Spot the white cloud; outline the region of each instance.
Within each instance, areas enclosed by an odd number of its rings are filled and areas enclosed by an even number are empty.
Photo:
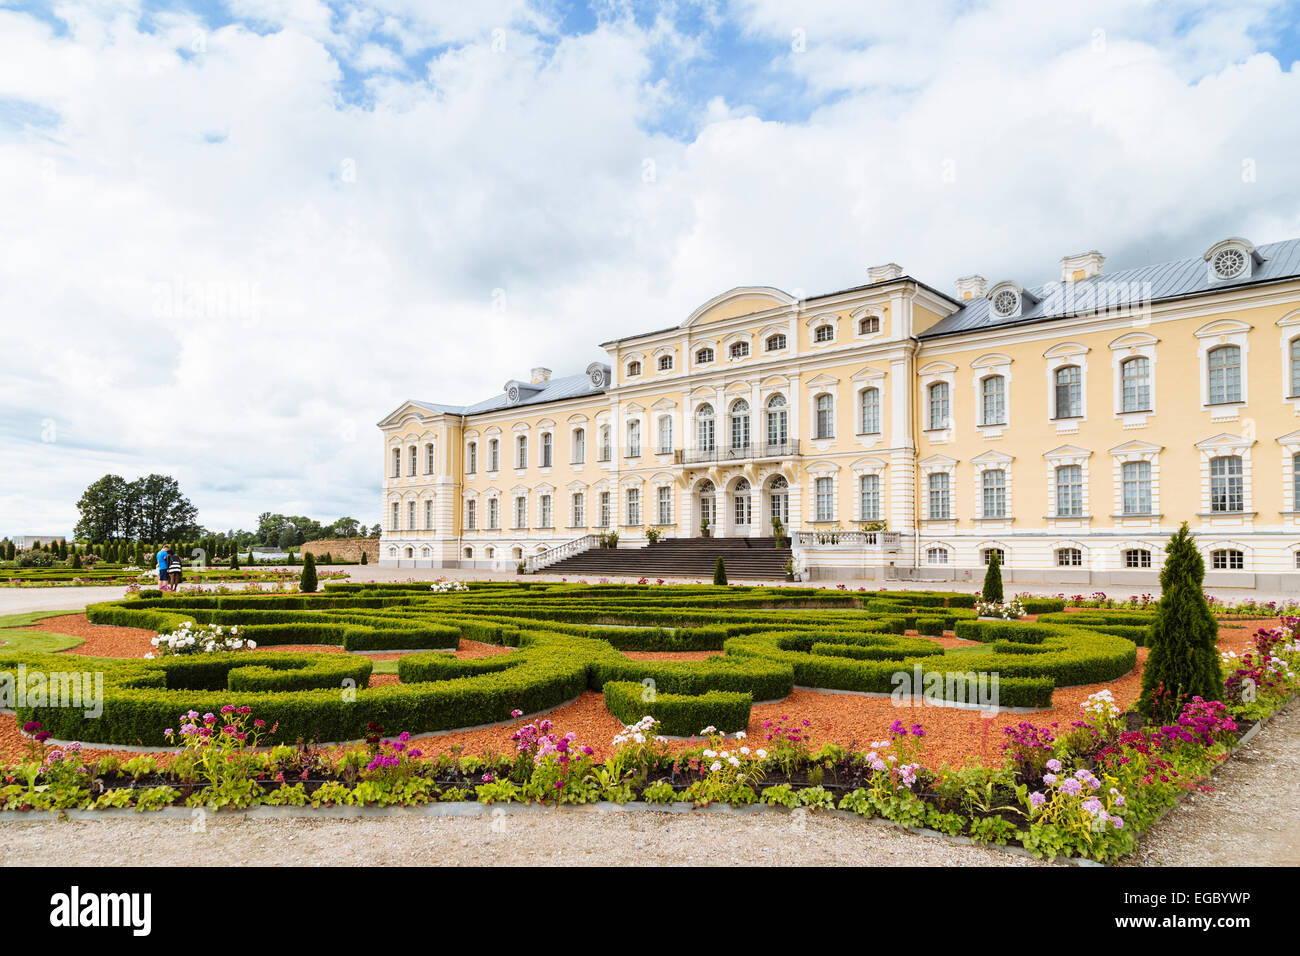
[[[1267,3],[1209,5],[1179,33],[1163,6],[1115,2],[1066,16],[1033,3],[912,7],[862,18],[851,4],[804,5],[795,24],[774,0],[742,7],[741,28],[780,47],[773,75],[754,65],[754,96],[690,86],[698,66],[723,54],[660,16],[645,27],[612,13],[584,37],[559,37],[553,12],[511,0],[492,5],[354,2],[334,11],[306,0],[257,5],[258,26],[206,30],[191,14],[153,14],[146,31],[136,15],[65,5],[66,37],[25,15],[0,11],[0,354],[8,359],[0,390],[0,533],[70,531],[80,490],[105,471],[175,473],[210,527],[249,526],[262,509],[379,521],[379,419],[405,398],[473,402],[536,364],[570,374],[601,355],[597,342],[675,323],[716,291],[754,281],[812,294],[861,282],[867,263],[893,261],[942,288],[970,270],[1032,283],[1051,277],[1059,255],[1097,246],[1119,265],[1196,252],[1228,233],[1265,241],[1300,234],[1300,213],[1288,182],[1300,137],[1298,76],[1255,49],[1269,23]],[[767,119],[757,86],[780,81],[828,98],[804,120]],[[666,110],[687,108],[699,127],[688,143],[653,131]],[[341,61],[365,74],[366,105],[340,94]],[[21,103],[58,123],[6,122],[5,103]],[[423,75],[409,72],[388,45],[410,57],[437,48]],[[807,52],[785,52],[793,29],[806,30]],[[672,62],[671,81],[655,69],[656,58]],[[1242,161],[1253,162],[1257,180],[1243,182]]]

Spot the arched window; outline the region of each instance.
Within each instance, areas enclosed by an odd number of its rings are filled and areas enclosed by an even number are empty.
[[[696,412],[696,430],[697,450],[704,452],[712,452],[715,447],[715,418],[713,406],[706,403],[699,406]]]
[[[1223,456],[1210,459],[1210,512],[1222,513],[1242,512],[1244,508],[1244,479],[1242,458],[1238,456]]]
[[[880,316],[870,315],[861,318],[858,323],[858,333],[861,335],[872,334],[880,331]]]
[[[815,398],[815,430],[814,437],[820,439],[834,438],[834,411],[833,396],[823,393]]]
[[[435,447],[433,443],[426,443],[425,448],[425,474],[433,474],[435,470]]]
[[[1054,417],[1058,419],[1082,417],[1082,381],[1080,366],[1069,365],[1057,369],[1054,374]]]
[[[981,380],[981,425],[988,426],[1006,424],[1006,398],[1005,377],[1001,375],[990,375]]]
[[[729,354],[732,359],[740,359],[746,357],[750,354],[750,347],[748,341],[738,341],[731,344],[729,348]]]
[[[632,420],[627,423],[627,445],[625,457],[631,458],[640,456],[641,452],[640,441],[640,420]]]
[[[473,547],[466,547],[463,551],[463,557],[468,560],[473,560]]]
[[[489,560],[493,560],[495,557],[495,548],[490,546],[485,549],[485,557]]]
[[[1126,549],[1123,553],[1124,568],[1129,569],[1150,569],[1152,566],[1152,555],[1150,550],[1146,549]]]
[[[1001,469],[987,469],[981,475],[983,514],[983,518],[1004,518],[1006,514],[1006,472]]]
[[[1120,363],[1121,393],[1121,411],[1126,412],[1151,411],[1150,376],[1150,360],[1143,356],[1137,356],[1126,359]]]
[[[1207,356],[1208,392],[1209,405],[1241,402],[1241,350],[1238,346],[1227,345],[1212,349]]]
[[[551,432],[546,432],[541,434],[541,467],[551,467],[553,463],[553,437]]]
[[[929,548],[926,552],[926,560],[928,564],[948,564],[948,553],[947,549],[941,548]]]
[[[1005,566],[1005,550],[1001,548],[990,548],[981,550],[981,555],[982,563],[986,566],[990,563],[991,557],[995,552],[999,560],[999,565]]]
[[[766,417],[768,454],[778,453],[788,443],[788,413],[786,397],[779,393],[771,396],[767,402]]]
[[[859,521],[878,521],[880,517],[880,477],[875,474],[860,475],[859,484]]]
[[[1244,570],[1244,555],[1242,551],[1234,549],[1218,549],[1211,552],[1211,566],[1213,570]]]
[[[786,348],[787,342],[787,338],[784,334],[776,333],[767,338],[765,342],[765,350],[769,352],[778,351]]]
[[[750,425],[749,406],[747,401],[742,399],[734,402],[731,407],[730,416],[730,447],[734,449],[745,449],[749,445],[750,433]]]
[[[834,340],[835,327],[830,324],[823,324],[816,327],[814,331],[813,338],[814,342],[819,343],[826,343]]]
[[[1082,551],[1078,548],[1069,547],[1056,550],[1055,558],[1057,567],[1082,567]]]
[[[585,429],[581,428],[577,428],[572,432],[571,451],[571,463],[577,464],[585,462]]]
[[[695,356],[696,364],[707,364],[713,362],[715,357],[713,348],[704,347],[696,351]]]
[[[630,361],[627,366],[627,377],[635,377],[640,375],[642,370],[642,366],[640,361]]]
[[[657,367],[659,371],[664,372],[672,370],[673,366],[673,355],[661,355],[657,361]]]
[[[880,389],[873,387],[863,389],[860,393],[860,434],[877,434],[881,432],[880,411]]]
[[[928,418],[930,430],[938,430],[948,428],[950,419],[950,402],[949,387],[946,382],[935,382],[929,386],[927,391],[928,401]]]
[[[519,435],[516,439],[516,445],[515,468],[522,469],[527,467],[528,455],[528,440],[526,435]]]
[[[747,527],[750,523],[751,516],[750,483],[742,477],[736,484],[733,497],[733,513],[735,526]]]
[[[657,454],[670,454],[673,450],[673,418],[669,415],[661,415],[657,423]]]

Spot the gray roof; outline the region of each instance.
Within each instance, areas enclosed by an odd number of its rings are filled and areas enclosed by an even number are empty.
[[[1205,259],[1201,255],[1102,275],[1065,284],[1057,283],[1026,289],[1021,315],[1002,319],[991,312],[989,298],[983,297],[968,301],[959,311],[941,320],[917,336],[923,339],[974,331],[989,330],[1104,310],[1122,309],[1138,305],[1217,292],[1300,277],[1300,238],[1256,246],[1256,260],[1248,278],[1211,282]]]
[[[584,373],[551,379],[536,386],[521,382],[521,399],[511,406],[504,392],[471,405],[457,406],[413,400],[412,404],[436,413],[467,415],[496,411],[501,409],[547,403],[601,393],[606,389],[594,387],[588,375]]]

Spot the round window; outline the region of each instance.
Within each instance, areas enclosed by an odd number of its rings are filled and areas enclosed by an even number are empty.
[[[993,308],[997,315],[1005,317],[1013,315],[1017,311],[1019,303],[1019,298],[1016,293],[1010,290],[1004,290],[996,294],[993,300]]]
[[[1223,279],[1229,279],[1237,277],[1245,271],[1247,263],[1245,254],[1238,248],[1228,248],[1222,250],[1215,255],[1212,262],[1213,271],[1216,277]]]

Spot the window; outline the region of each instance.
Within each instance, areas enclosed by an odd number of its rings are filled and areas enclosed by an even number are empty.
[[[547,432],[541,435],[541,457],[540,466],[547,469],[553,465],[553,437],[551,433]]]
[[[498,530],[500,518],[499,513],[499,499],[495,498],[488,498],[488,530]]]
[[[672,488],[665,486],[657,488],[657,523],[660,525],[670,525],[672,522]]]
[[[948,564],[948,551],[943,548],[929,548],[926,552],[926,560],[928,564]]]
[[[819,343],[824,343],[834,341],[834,326],[829,324],[824,324],[819,326],[814,330],[813,341]]]
[[[982,425],[986,426],[1006,424],[1006,386],[1005,377],[1001,375],[991,375],[984,378],[981,382]]]
[[[609,527],[612,521],[611,504],[612,503],[611,492],[607,491],[601,491],[599,497],[599,527]]]
[[[394,532],[400,531],[400,505],[395,501],[391,506],[391,514],[390,529]]]
[[[1083,513],[1083,488],[1082,465],[1066,465],[1055,468],[1056,484],[1056,517],[1081,517]]]
[[[929,430],[946,429],[949,424],[950,406],[949,387],[946,382],[936,382],[929,386],[927,391],[928,397],[928,412]]]
[[[996,294],[992,301],[993,310],[999,317],[1011,317],[1019,311],[1020,301],[1018,294],[1010,289],[1004,289]]]
[[[1056,370],[1054,377],[1054,418],[1060,419],[1082,417],[1082,383],[1081,368],[1077,366],[1066,366]]]
[[[696,411],[697,449],[703,452],[712,452],[715,447],[715,422],[713,406],[707,403],[700,406]]]
[[[580,528],[585,527],[585,502],[583,493],[578,492],[571,495],[570,525],[574,528]]]
[[[523,469],[527,467],[528,449],[528,440],[526,436],[520,435],[516,439],[515,469]]]
[[[407,531],[414,531],[417,529],[416,520],[416,501],[409,501],[407,511]]]
[[[769,481],[769,505],[770,517],[779,520],[784,524],[788,524],[789,518],[789,488],[788,481],[782,475],[776,475]]]
[[[673,450],[673,420],[671,416],[660,416],[658,423],[657,446],[657,454],[670,454]]]
[[[1210,459],[1210,511],[1216,513],[1242,512],[1244,508],[1243,466],[1241,457],[1236,456],[1226,456]]]
[[[514,500],[514,529],[525,529],[527,526],[527,498],[523,496],[517,496]]]
[[[1292,507],[1294,511],[1300,512],[1300,454],[1293,455],[1292,468],[1293,498]]]
[[[477,531],[477,502],[473,500],[466,501],[465,525],[467,531]]]
[[[435,447],[433,443],[426,443],[425,448],[425,474],[433,474],[435,470]]]
[[[820,522],[828,522],[834,520],[834,510],[833,479],[828,477],[820,477],[815,480],[815,506],[816,520]]]
[[[782,448],[788,442],[788,414],[786,398],[780,394],[773,394],[767,402],[766,420],[767,428],[767,442],[769,446],[769,452],[774,448]]]
[[[466,470],[468,474],[475,474],[477,471],[477,442],[472,442],[467,446],[466,463]]]
[[[872,315],[861,318],[858,323],[858,333],[861,335],[872,334],[880,331],[880,317]]]
[[[1211,552],[1211,566],[1213,570],[1244,570],[1244,555],[1242,551],[1234,549],[1218,549]]]
[[[732,359],[740,359],[746,357],[750,354],[750,347],[748,341],[739,341],[732,344],[729,348],[729,354]]]
[[[1300,336],[1290,342],[1290,396],[1295,397],[1300,397]]]
[[[735,449],[744,449],[749,445],[750,431],[749,404],[743,400],[738,400],[731,406],[730,423],[730,448]]]
[[[859,476],[859,508],[860,512],[859,521],[878,521],[880,517],[880,479],[878,475],[871,474]]]
[[[1076,548],[1061,548],[1056,551],[1056,565],[1059,567],[1078,567],[1082,566],[1082,553],[1080,549]]]
[[[1123,515],[1149,515],[1152,511],[1151,476],[1150,463],[1145,461],[1125,462],[1121,470],[1123,506]]]
[[[612,456],[612,433],[609,425],[600,426],[599,436],[598,461],[607,462],[611,460]]]
[[[392,477],[396,478],[401,476],[401,450],[395,447],[392,452]]]
[[[414,476],[416,473],[417,459],[417,449],[415,445],[411,445],[408,450],[409,451],[408,460],[408,476]]]
[[[733,514],[735,525],[739,527],[746,527],[750,524],[751,512],[750,485],[748,481],[742,478],[736,484],[733,500]]]
[[[1126,412],[1150,411],[1151,407],[1150,382],[1150,360],[1145,357],[1135,357],[1124,360],[1120,365],[1121,383],[1121,411]]]
[[[706,347],[696,351],[695,356],[696,364],[707,364],[713,362],[715,357],[714,350]]]
[[[1006,518],[1006,478],[1005,471],[1001,469],[989,469],[982,473],[983,518]]]
[[[990,563],[991,557],[996,552],[1000,566],[1005,566],[1005,551],[1001,548],[990,548],[981,550],[981,557],[982,563],[986,566]]]
[[[1148,569],[1152,567],[1152,558],[1151,551],[1146,549],[1126,549],[1123,553],[1124,567],[1127,569]]]
[[[1241,352],[1238,346],[1221,346],[1210,351],[1207,356],[1208,388],[1209,404],[1219,404],[1241,402]]]
[[[834,422],[833,399],[830,394],[820,394],[815,401],[815,438],[822,439],[834,438]]]
[[[628,363],[627,368],[627,377],[635,377],[640,375],[642,371],[642,366],[640,361],[633,361]]]
[[[673,355],[661,355],[657,361],[657,367],[660,372],[672,371],[673,366]]]
[[[488,472],[495,472],[499,470],[500,460],[500,447],[499,440],[495,439],[491,439],[488,444]]]
[[[641,522],[640,499],[640,488],[629,488],[626,492],[626,524],[630,526],[639,526]]]
[[[765,350],[769,352],[777,351],[785,349],[787,345],[787,336],[778,332],[765,340]]]
[[[627,430],[627,442],[626,457],[630,458],[639,457],[641,453],[640,442],[640,424],[639,420],[628,421]]]
[[[553,528],[552,497],[549,493],[540,496],[539,503],[539,528]]]
[[[881,432],[880,415],[880,389],[872,387],[863,389],[860,394],[860,434],[877,434]]]
[[[571,463],[577,464],[585,462],[585,429],[579,428],[574,430],[572,435],[571,450]]]
[[[425,530],[433,530],[434,524],[434,502],[431,500],[426,500],[424,510],[424,526]]]
[[[945,472],[937,472],[928,476],[927,483],[928,518],[933,519],[948,519],[950,515],[950,486],[949,475]]]

